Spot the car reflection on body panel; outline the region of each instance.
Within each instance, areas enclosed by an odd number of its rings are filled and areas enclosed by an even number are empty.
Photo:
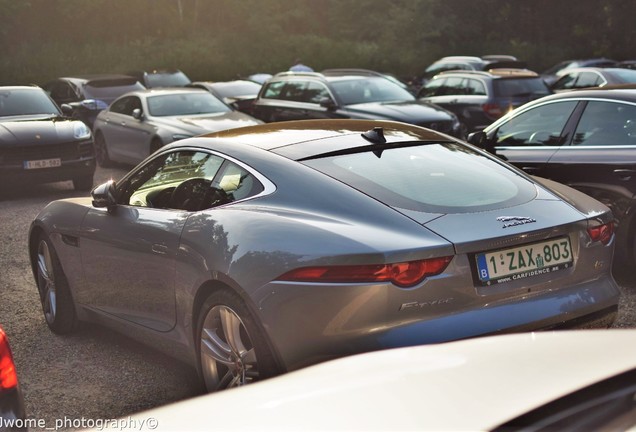
[[[32,265],[49,327],[57,333],[70,332],[77,320],[97,321],[114,327],[197,366],[209,390],[238,386],[329,359],[374,350],[454,340],[494,333],[573,327],[608,327],[616,315],[619,290],[610,273],[614,242],[612,216],[607,206],[563,185],[544,186],[483,151],[435,131],[397,122],[335,120],[274,123],[224,131],[168,144],[119,180],[96,187],[91,198],[53,201],[33,220],[29,242]]]
[[[210,418],[214,418],[214,429],[225,431],[406,431],[633,430],[636,420],[634,415],[636,390],[636,330],[580,330],[494,336],[434,345],[402,348],[357,355],[324,363],[240,389],[198,397],[136,414],[123,420],[131,424],[154,424],[158,430],[209,430]]]

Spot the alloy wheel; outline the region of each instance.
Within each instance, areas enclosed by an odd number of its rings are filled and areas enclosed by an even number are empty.
[[[57,308],[56,289],[56,282],[50,248],[46,241],[42,240],[39,244],[38,249],[37,269],[38,283],[38,288],[46,321],[52,324],[55,320]]]
[[[218,305],[211,308],[208,312],[203,323],[200,336],[200,351],[202,371],[207,388],[219,390],[227,388],[242,386],[258,379],[259,375],[257,364],[257,359],[252,340],[242,320],[234,310],[224,305]]]

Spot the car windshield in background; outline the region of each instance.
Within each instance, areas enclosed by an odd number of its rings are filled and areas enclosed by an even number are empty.
[[[214,90],[223,98],[230,97],[256,95],[258,94],[261,88],[261,85],[256,83],[246,81],[241,83],[218,83],[213,85]]]
[[[185,86],[190,83],[190,79],[182,72],[162,72],[148,73],[146,77],[148,87],[180,87]]]
[[[388,79],[381,77],[366,77],[363,79],[349,79],[340,81],[336,80],[331,82],[332,88],[343,105],[350,105],[377,102],[406,101],[412,101],[416,98],[406,90]]]
[[[49,99],[44,91],[37,89],[17,89],[15,90],[0,90],[0,116],[32,115],[49,114],[60,115],[60,111],[53,101]]]
[[[550,94],[549,90],[545,85],[542,79],[537,77],[538,78],[510,79],[501,79],[493,81],[493,85],[497,94],[501,97],[525,97],[531,95],[535,95],[538,97],[544,96]]]
[[[379,151],[368,151],[307,160],[303,163],[339,180],[391,206],[411,210],[435,213],[458,213],[479,211],[512,206],[531,200],[537,194],[534,185],[504,166],[465,147],[451,143],[413,145]]]
[[[229,107],[211,94],[207,92],[202,91],[195,93],[172,94],[153,96],[147,98],[150,115],[158,117],[186,115],[209,114],[224,113],[232,110]]]

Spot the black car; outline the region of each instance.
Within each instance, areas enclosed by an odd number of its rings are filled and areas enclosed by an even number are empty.
[[[35,86],[0,86],[0,186],[15,185],[24,182],[49,182],[72,180],[76,190],[89,191],[93,185],[93,177],[96,165],[91,131],[84,122],[64,116],[60,109],[42,88]],[[71,108],[65,104],[63,108],[70,113]]]
[[[254,101],[258,95],[262,85],[250,80],[233,80],[235,81],[219,82],[203,81],[193,82],[187,85],[187,87],[201,88],[208,91],[227,104],[238,110],[251,115]]]
[[[178,69],[161,69],[159,70],[154,70],[150,71],[138,70],[128,72],[127,74],[133,76],[143,84],[147,88],[170,87],[183,87],[191,83],[190,78],[185,73]]]
[[[556,81],[551,87],[554,92],[558,92],[584,88],[612,86],[636,83],[636,70],[616,67],[614,68],[605,68],[586,67],[582,68],[574,68],[569,70]]]
[[[436,75],[442,72],[454,70],[479,71],[485,71],[496,68],[526,68],[526,63],[517,59],[516,57],[508,55],[487,55],[482,57],[472,56],[450,56],[444,57],[436,61],[427,67],[424,73],[420,78],[420,84],[422,85]]]
[[[254,103],[254,110],[252,115],[266,122],[313,119],[346,119],[393,120],[425,127],[458,137],[465,137],[465,132],[454,114],[440,107],[424,101],[419,101],[409,92],[381,73],[358,69],[330,69],[321,73],[309,72],[281,72],[265,83]]]
[[[20,389],[15,365],[7,336],[0,326],[0,431],[11,431],[26,430],[25,423],[25,407],[23,397]]]
[[[95,118],[99,112],[107,107],[116,98],[128,92],[145,88],[136,78],[124,75],[103,74],[101,75],[88,75],[60,77],[47,83],[42,86],[58,105],[69,104],[73,109],[73,116],[83,121],[91,128]]]
[[[533,100],[547,95],[551,92],[543,80],[534,72],[524,69],[493,69],[489,71],[449,71],[438,74],[425,84],[418,93],[418,97],[435,104],[455,113],[459,119],[466,127],[470,131],[480,130],[513,109]]]
[[[559,93],[531,102],[505,116],[482,131],[469,135],[469,141],[498,155],[530,174],[567,184],[595,198],[610,207],[617,221],[617,261],[636,266],[636,90],[624,89],[603,90],[596,89]]]

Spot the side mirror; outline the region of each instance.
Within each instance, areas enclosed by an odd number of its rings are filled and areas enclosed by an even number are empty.
[[[133,118],[140,121],[143,120],[143,114],[141,110],[142,109],[137,108],[133,110],[132,114]]]
[[[74,109],[72,105],[70,104],[64,103],[66,104],[61,104],[60,107],[61,110],[64,115],[70,117],[73,115],[74,111]]]
[[[116,198],[116,185],[115,181],[111,180],[107,182],[97,186],[91,191],[92,201],[92,205],[97,208],[111,208],[117,205]]]
[[[326,108],[329,110],[334,110],[337,108],[337,104],[330,98],[328,97],[324,97],[320,100],[319,104],[321,107]]]
[[[497,154],[493,139],[488,138],[487,134],[483,131],[475,131],[477,132],[470,133],[467,138],[467,142],[487,151],[492,154],[504,159],[506,158]]]

